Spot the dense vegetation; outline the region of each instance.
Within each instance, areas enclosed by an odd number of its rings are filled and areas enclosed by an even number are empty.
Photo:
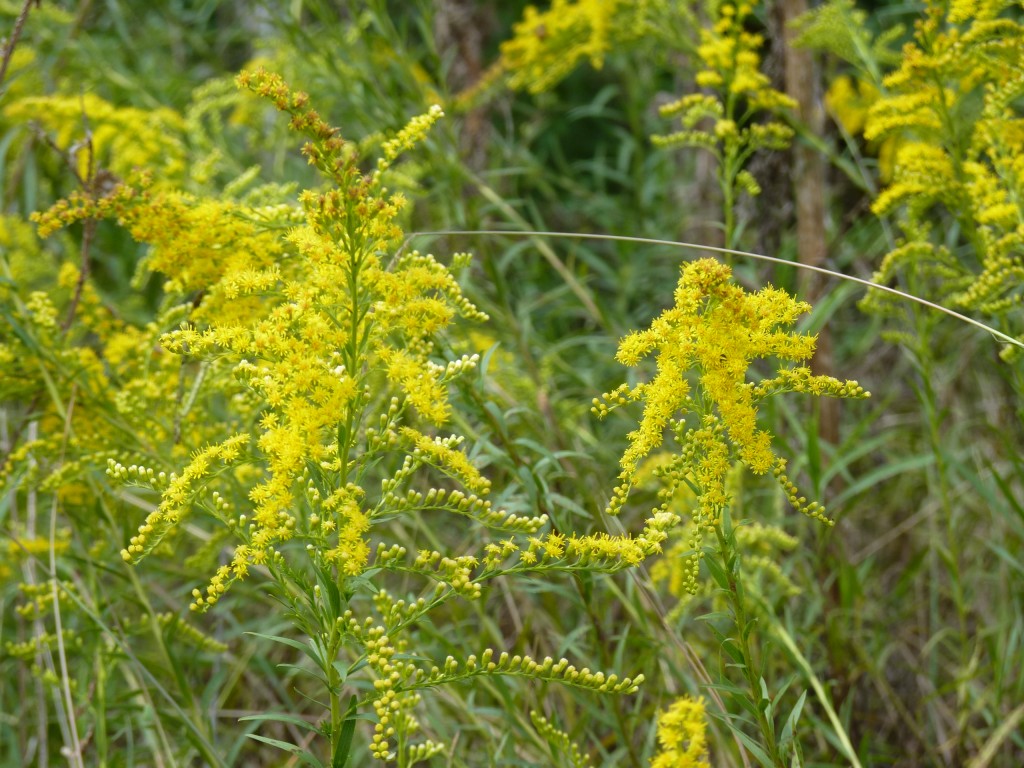
[[[1024,763],[1024,316],[1024,19],[1019,1],[973,0],[859,6],[839,0],[808,9],[802,0],[557,0],[539,9],[518,1],[54,2],[4,1],[0,127],[0,766],[414,765],[495,766],[1017,766]]]

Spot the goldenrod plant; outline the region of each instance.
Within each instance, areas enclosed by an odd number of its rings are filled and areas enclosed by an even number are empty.
[[[676,49],[691,51],[696,46],[689,36],[694,16],[688,3],[674,3],[663,0],[555,0],[544,10],[530,3],[513,24],[510,37],[500,43],[498,56],[473,84],[456,94],[453,105],[459,111],[478,106],[481,102],[496,98],[503,88],[535,97],[552,91],[585,64],[595,71],[603,70],[607,59],[614,54],[625,52],[665,55]]]
[[[894,229],[871,279],[880,284],[896,286],[992,325],[1006,342],[1020,335],[1021,251],[1020,134],[1024,39],[1019,2],[925,2],[901,51],[892,50],[899,29],[872,33],[862,25],[848,23],[865,17],[848,2],[830,2],[802,21],[804,42],[840,56],[853,70],[836,78],[830,90],[830,107],[843,127],[878,148],[880,186],[872,197],[871,211]],[[970,427],[961,382],[942,373],[967,343],[964,334],[944,324],[941,315],[897,302],[881,291],[869,291],[860,307],[885,319],[885,338],[899,344],[913,363],[908,375],[920,404],[923,451],[928,463],[924,484],[933,505],[924,516],[927,611],[923,629],[932,650],[922,655],[917,670],[932,692],[916,693],[922,703],[901,716],[923,746],[933,740],[944,718],[935,711],[941,705],[962,713],[945,724],[952,734],[934,753],[955,764],[967,759],[973,719],[985,706],[996,712],[1012,711],[1013,703],[998,693],[984,706],[970,703],[992,650],[972,629],[978,619],[967,576],[976,557],[963,534],[972,529],[972,500],[957,493],[958,477],[999,465],[1017,465],[1016,450],[988,449],[981,460],[951,446],[949,430],[986,428],[993,416],[984,414]],[[1017,401],[1020,390],[1019,346],[1007,342],[1002,349],[1003,372]],[[997,420],[1020,422],[1020,405],[1011,405]],[[958,683],[945,687],[943,680],[957,679]],[[996,497],[1011,493],[1005,485]]]
[[[148,466],[141,451],[105,460],[113,482],[158,493],[160,498],[120,554],[129,565],[169,551],[197,510],[217,520],[236,543],[227,564],[218,565],[204,588],[193,588],[190,610],[205,613],[254,568],[266,572],[305,642],[273,638],[308,655],[329,697],[329,715],[315,728],[329,740],[331,765],[342,765],[349,757],[356,721],[367,708],[374,711],[373,757],[407,766],[443,749],[436,741],[414,741],[420,691],[485,675],[521,675],[607,693],[634,693],[642,680],[556,662],[490,650],[425,666],[410,645],[409,630],[454,597],[477,599],[487,582],[502,576],[532,573],[615,572],[655,555],[679,516],[664,504],[654,510],[638,535],[581,534],[550,529],[547,516],[524,517],[495,508],[485,499],[491,484],[460,448],[463,437],[435,432],[452,416],[446,389],[477,366],[477,355],[437,359],[437,339],[456,316],[485,321],[446,268],[430,256],[402,248],[398,216],[405,200],[384,186],[390,166],[423,138],[442,111],[435,107],[385,142],[373,171],[361,170],[359,152],[277,76],[258,69],[241,74],[238,82],[291,116],[291,128],[308,139],[303,151],[331,186],[300,195],[301,208],[252,209],[150,188],[146,178],[129,179],[103,195],[88,188],[35,217],[44,236],[76,222],[112,218],[153,248],[144,268],[165,274],[167,295],[195,296],[172,313],[181,327],[160,334],[157,344],[169,374],[151,398],[171,398],[170,388],[190,387],[189,410],[212,398],[229,398],[228,418],[194,448],[183,467]],[[797,508],[824,520],[817,503],[805,504],[770,450],[770,435],[756,426],[756,401],[785,390],[854,397],[864,393],[855,383],[811,376],[807,369],[784,369],[752,390],[743,379],[751,358],[769,355],[800,362],[811,354],[814,338],[780,333],[808,308],[776,290],[749,296],[728,282],[730,271],[711,259],[684,267],[673,310],[620,345],[619,360],[634,365],[650,351],[659,351],[659,375],[650,383],[607,395],[613,406],[628,399],[646,402],[643,420],[622,460],[623,470],[608,511],[616,513],[626,501],[637,465],[671,428],[687,448],[665,476],[669,494],[683,481],[698,488],[688,585],[695,587],[703,532],[721,528],[726,476],[733,455],[760,475],[771,470]],[[424,547],[412,558],[405,546],[374,534],[374,528],[414,511],[450,512],[503,536],[467,552],[446,554]],[[97,297],[87,290],[77,294],[68,314],[102,336],[109,335]],[[397,600],[383,587],[389,574],[416,574],[428,585],[420,594]],[[57,310],[36,292],[22,311],[52,334],[57,330]],[[184,426],[179,412],[149,439],[178,446]],[[416,489],[415,475],[430,471],[462,487]],[[138,339],[122,329],[104,350],[113,363],[122,360],[118,338]],[[106,389],[96,357],[94,384],[81,383],[84,415],[87,391]],[[695,366],[701,373],[694,399],[683,374]],[[689,429],[673,414],[693,409],[700,425]],[[369,674],[372,692],[359,696],[356,680]],[[126,421],[135,414],[130,398],[118,408]],[[287,743],[283,747],[315,762],[314,754]],[[210,249],[225,250],[234,258],[215,258]],[[25,449],[10,460],[32,461]],[[291,224],[281,236],[273,223]],[[209,540],[227,543],[219,530]],[[78,281],[73,268],[64,284]],[[253,736],[280,747],[280,740]]]
[[[743,228],[736,218],[740,193],[755,196],[762,190],[746,166],[752,155],[761,150],[782,150],[789,146],[794,132],[781,118],[796,106],[792,99],[772,86],[769,77],[761,71],[761,49],[765,40],[761,35],[748,31],[747,26],[755,11],[754,3],[712,0],[703,7],[711,25],[700,28],[696,54],[701,67],[694,77],[694,84],[700,89],[661,107],[659,112],[665,117],[678,117],[681,127],[674,133],[654,136],[655,145],[663,147],[693,147],[710,151],[716,160],[716,177],[722,196],[722,222],[725,248],[736,248]]]
[[[396,221],[405,200],[385,187],[388,170],[400,155],[421,141],[442,112],[436,106],[387,140],[373,171],[363,172],[357,150],[277,76],[260,69],[240,75],[239,83],[291,116],[291,128],[307,139],[303,152],[332,186],[301,194],[302,218],[282,236],[257,223],[239,221],[226,209],[172,195],[151,201],[126,184],[98,201],[79,195],[38,217],[43,233],[86,217],[115,216],[140,240],[159,230],[160,243],[147,266],[169,276],[169,292],[201,292],[180,328],[161,336],[164,353],[218,369],[212,392],[230,395],[240,407],[233,421],[250,427],[197,449],[178,471],[110,458],[107,473],[114,482],[158,491],[161,499],[120,554],[132,565],[161,549],[198,509],[218,520],[236,541],[229,563],[216,568],[204,589],[193,588],[191,611],[206,612],[254,568],[266,570],[295,625],[310,638],[298,647],[313,661],[329,697],[329,716],[316,727],[329,741],[332,766],[347,761],[356,721],[367,708],[374,711],[373,757],[410,766],[442,750],[440,743],[412,740],[419,727],[414,712],[423,690],[484,675],[521,675],[605,693],[634,693],[642,679],[576,668],[566,660],[541,659],[484,649],[433,663],[419,659],[407,636],[417,623],[454,597],[477,599],[486,582],[505,575],[535,572],[612,571],[636,564],[657,547],[668,521],[653,518],[639,538],[548,532],[546,516],[525,517],[495,508],[485,498],[491,486],[461,447],[463,437],[438,431],[452,416],[446,392],[451,382],[476,368],[477,354],[438,360],[435,341],[455,317],[486,319],[463,295],[452,274],[430,255],[399,249],[403,235]],[[414,554],[373,531],[411,511],[446,512],[466,518],[501,537],[462,553],[442,553],[425,546]],[[208,249],[220,227],[238,261],[215,260],[178,242],[192,231]],[[424,582],[423,592],[407,599],[393,598],[384,587],[389,574],[417,574]],[[429,472],[454,484],[417,490],[416,475]],[[373,686],[360,697],[363,686],[348,679],[368,675]],[[467,265],[469,256],[458,255],[454,266]]]
[[[646,32],[649,1],[623,2],[619,0],[554,0],[550,8],[542,12],[532,5],[527,7],[522,17],[513,27],[513,36],[502,44],[496,72],[507,73],[508,87],[536,94],[550,89],[585,60],[593,67],[600,69],[607,54],[616,47],[638,41]]]
[[[900,63],[899,41],[905,36],[906,28],[902,23],[887,24],[875,35],[871,30],[867,13],[857,8],[853,0],[833,0],[817,7],[794,20],[796,46],[826,51],[851,67],[853,71],[844,71],[831,77],[824,98],[826,109],[845,135],[847,146],[853,146],[857,137],[862,137],[868,111],[880,97],[885,69]],[[878,157],[878,176],[883,183],[891,177],[895,149],[899,143],[898,137],[889,136],[867,144]],[[850,174],[858,185],[870,191],[877,191],[877,185],[871,175],[850,169]]]
[[[702,697],[697,699],[683,697],[672,703],[668,709],[658,715],[658,738],[660,750],[651,763],[652,768],[709,768],[705,715],[705,703]]]
[[[827,4],[802,21],[802,43],[834,52],[861,71],[855,85],[849,75],[836,78],[829,95],[832,109],[846,129],[872,142],[889,142],[883,177],[887,184],[871,205],[875,215],[896,217],[903,235],[875,272],[874,280],[885,285],[901,278],[917,294],[998,321],[1000,329],[1013,334],[1012,313],[1019,302],[1020,266],[1015,255],[1019,248],[1019,155],[1015,150],[1021,119],[1017,105],[1022,89],[1018,75],[1024,55],[1024,28],[1012,12],[1019,4],[1011,2],[926,3],[924,16],[916,22],[913,38],[897,57],[890,51],[891,32],[871,40],[857,24],[864,16],[842,1]],[[897,312],[891,300],[874,291],[863,306],[881,312]],[[955,224],[955,243],[937,224]],[[1013,359],[1017,347],[1008,345],[1003,354]]]
[[[182,116],[168,108],[146,110],[135,108],[118,108],[93,94],[78,96],[27,96],[5,106],[3,115],[9,122],[22,123],[33,122],[42,130],[52,135],[57,147],[65,151],[71,150],[81,176],[87,176],[89,157],[84,145],[74,146],[74,136],[82,136],[86,130],[90,135],[92,162],[119,176],[127,175],[135,167],[151,169],[163,182],[174,185],[185,171],[184,126]]]
[[[885,284],[902,272],[915,273],[910,286],[948,304],[1000,320],[1001,330],[1019,334],[1011,319],[1020,301],[1021,265],[1021,159],[1019,151],[1022,123],[1018,103],[1024,87],[1019,73],[1024,62],[1024,27],[1019,20],[1002,14],[1018,4],[1007,2],[962,2],[949,5],[929,3],[925,18],[917,23],[914,41],[904,49],[900,66],[884,78],[885,95],[871,106],[863,133],[870,140],[896,134],[904,138],[895,156],[893,178],[872,205],[876,215],[887,215],[899,211],[904,239],[883,261],[874,279]],[[933,235],[935,212],[948,211],[960,232],[956,243]],[[1016,347],[1006,346],[1004,354],[1009,359],[1016,357]]]
[[[655,320],[649,329],[625,336],[620,343],[616,359],[633,367],[650,354],[656,356],[656,372],[646,383],[621,385],[594,402],[594,412],[602,417],[633,400],[643,402],[643,416],[621,460],[621,471],[608,512],[615,515],[626,503],[636,479],[639,462],[662,444],[666,433],[673,435],[679,452],[655,471],[663,486],[653,516],[677,516],[673,508],[682,487],[692,491],[685,553],[673,548],[683,590],[696,594],[703,562],[728,605],[732,625],[726,634],[709,621],[733,667],[741,671],[747,688],[736,687],[725,677],[717,687],[744,702],[762,741],[754,750],[763,764],[783,768],[798,751],[792,740],[793,722],[787,728],[788,738],[779,738],[761,662],[754,655],[757,622],[744,582],[746,574],[730,509],[733,502],[729,477],[737,463],[756,475],[771,475],[793,508],[816,520],[831,525],[822,505],[803,496],[786,474],[786,460],[773,453],[771,433],[758,425],[758,404],[778,394],[789,392],[844,398],[861,398],[869,396],[858,383],[812,374],[809,367],[784,364],[805,362],[813,353],[815,337],[787,331],[810,306],[771,286],[751,295],[730,281],[731,269],[713,259],[700,259],[684,266],[675,293],[675,305]],[[748,382],[750,365],[758,358],[775,358],[784,363],[774,375]],[[742,730],[746,717],[737,717],[735,728]]]

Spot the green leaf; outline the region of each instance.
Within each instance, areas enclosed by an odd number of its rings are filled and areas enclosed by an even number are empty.
[[[339,660],[332,661],[332,666],[339,676],[338,684],[339,686],[344,684],[350,672],[348,665]]]
[[[761,708],[759,704],[751,699],[749,691],[742,689],[738,689],[732,696],[733,700],[753,717],[755,722],[759,721],[762,714]]]
[[[322,733],[321,729],[307,720],[297,716],[285,713],[267,713],[263,714],[240,717],[239,721],[245,721],[262,722],[266,721],[281,722],[287,723],[313,732]]]
[[[731,622],[733,621],[733,617],[731,613],[724,611],[712,611],[714,612],[709,612],[696,617],[698,621],[709,622],[724,621]]]
[[[730,589],[729,581],[726,573],[715,557],[706,557],[701,560],[707,567],[712,577],[720,588],[727,591]]]
[[[488,401],[483,404],[483,408],[491,418],[493,425],[502,441],[508,439],[508,431],[504,413],[499,406],[495,403]]]
[[[288,646],[298,650],[305,654],[321,668],[324,666],[321,659],[314,649],[309,645],[290,638],[248,631],[244,633]]]
[[[490,367],[491,359],[500,346],[500,342],[496,342],[483,353],[477,368],[479,378],[482,380],[486,379],[487,374]]]
[[[706,684],[704,687],[726,693],[733,697],[744,699],[749,699],[749,696],[745,689],[743,689],[730,682],[723,680],[722,682]],[[754,710],[753,714],[758,714]]]
[[[342,612],[341,609],[341,598],[339,590],[336,583],[329,573],[325,573],[322,569],[318,568],[315,571],[317,582],[320,587],[321,595],[326,596],[329,614],[332,616],[340,616]]]
[[[1024,566],[1016,556],[997,544],[990,542],[986,542],[986,546],[995,553],[1010,567],[1017,571],[1020,575],[1024,576]]]
[[[357,717],[356,709],[357,705],[357,699],[354,694],[350,699],[348,709],[348,715],[343,724],[341,732],[332,760],[332,768],[343,768],[348,759],[353,738]]]
[[[1024,506],[1016,499],[1016,493],[1010,485],[1007,479],[1001,476],[995,467],[991,463],[986,461],[985,465],[990,477],[994,480],[1001,492],[1003,497],[1017,515],[1024,521]]]
[[[799,720],[807,695],[807,691],[804,691],[801,695],[787,719],[781,732],[780,737],[780,744],[786,744],[793,740],[796,726]]]
[[[380,569],[371,569],[358,576],[348,578],[346,582],[346,597],[353,596],[360,591],[375,595],[380,590],[372,580],[372,575]],[[379,521],[379,518],[374,519]]]
[[[763,747],[742,731],[734,728],[733,732],[746,748],[764,768],[774,768],[775,764],[774,762],[765,751]]]
[[[38,346],[29,332],[22,327],[10,313],[3,311],[0,315],[7,325],[28,349],[34,354],[42,356]]]
[[[792,674],[779,684],[778,683],[775,696],[776,702],[782,699],[788,689],[790,688],[797,678],[797,674]]]
[[[314,756],[303,749],[291,743],[254,734],[247,734],[247,737],[270,745],[294,755],[304,762],[316,768],[324,768],[323,764]]]
[[[345,674],[346,678],[356,672],[368,665],[368,661],[364,658],[360,658],[354,662],[347,668],[347,672]]]
[[[849,500],[870,489],[874,489],[881,484],[883,480],[906,473],[913,472],[929,466],[935,462],[935,457],[931,454],[914,456],[900,461],[892,461],[873,471],[858,477],[857,481],[851,484],[843,491],[835,496],[830,502],[831,508],[839,508]]]
[[[739,668],[744,668],[746,664],[742,651],[735,639],[722,632],[712,622],[707,622],[707,627],[715,637],[719,645]]]
[[[319,671],[302,667],[294,664],[286,663],[280,663],[275,666],[279,669],[290,669],[302,674],[308,675],[318,680],[327,686],[328,682],[324,676]]]

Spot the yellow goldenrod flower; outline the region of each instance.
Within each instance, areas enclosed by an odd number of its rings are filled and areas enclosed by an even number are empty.
[[[594,68],[601,68],[606,55],[614,46],[642,37],[645,27],[646,1],[602,0],[554,0],[548,11],[541,12],[531,5],[527,7],[521,20],[514,25],[512,38],[501,45],[500,71],[507,72],[509,85],[514,89],[538,93],[551,89],[571,72],[585,58]]]
[[[621,460],[620,485],[614,490],[608,511],[614,514],[621,508],[637,478],[641,461],[662,444],[667,431],[673,432],[682,452],[658,472],[666,486],[659,512],[665,513],[676,489],[686,484],[696,490],[696,506],[691,512],[693,531],[685,581],[687,591],[695,591],[702,535],[718,523],[722,509],[732,501],[727,479],[737,459],[756,474],[770,473],[797,510],[827,523],[823,510],[816,502],[808,503],[785,474],[785,461],[773,453],[770,434],[757,426],[757,404],[762,398],[791,390],[833,397],[867,397],[867,393],[853,381],[842,382],[831,377],[812,375],[808,367],[781,367],[775,376],[758,382],[747,382],[748,370],[755,359],[773,357],[785,363],[798,363],[812,356],[815,336],[787,331],[810,306],[771,286],[751,295],[730,281],[731,269],[710,258],[685,264],[675,294],[675,305],[656,318],[649,329],[627,335],[620,343],[618,360],[633,367],[648,355],[656,356],[656,372],[650,381],[606,394],[604,405],[593,410],[600,417],[629,400],[645,403],[639,427],[629,434],[629,445]],[[648,552],[660,549],[661,538],[648,544]],[[661,535],[668,529],[655,527]]]
[[[93,171],[103,168],[123,178],[137,167],[159,169],[161,182],[171,184],[184,175],[185,168],[184,119],[176,111],[166,108],[147,110],[130,107],[118,107],[91,93],[79,95],[30,96],[11,102],[4,110],[4,116],[12,121],[36,122],[45,130],[55,132],[55,142],[60,149],[70,151],[82,177],[88,176],[90,159]],[[88,156],[83,140],[87,127],[91,138],[92,158]]]
[[[687,696],[676,700],[670,707],[659,714],[657,732],[660,751],[651,761],[652,768],[710,768],[706,731],[705,705],[703,697],[695,699]]]
[[[914,276],[919,290],[932,289],[936,300],[1005,319],[1022,301],[1024,226],[1024,155],[1021,151],[1024,123],[1016,106],[1024,79],[1024,27],[1017,19],[1000,14],[1013,4],[1006,0],[964,0],[948,6],[930,0],[913,41],[905,47],[900,65],[882,81],[887,93],[871,107],[863,133],[867,138],[900,137],[890,184],[876,199],[872,209],[880,215],[899,214],[905,238],[876,271],[875,282],[887,283],[901,271]],[[950,247],[942,221],[945,214],[956,220],[963,247]],[[865,299],[864,308],[887,312],[888,300],[875,291]],[[1005,356],[1017,354],[1008,346]]]
[[[744,167],[752,154],[761,149],[783,149],[789,146],[794,131],[784,123],[777,120],[758,121],[762,115],[775,116],[795,108],[795,101],[771,87],[770,79],[760,71],[760,49],[764,43],[762,37],[745,31],[745,23],[754,10],[752,4],[724,2],[710,5],[713,16],[711,26],[700,29],[696,53],[702,67],[695,77],[696,85],[710,92],[688,95],[660,108],[662,116],[679,118],[683,130],[651,137],[655,145],[666,147],[684,146],[707,149],[718,161],[718,180],[723,196],[723,217],[726,247],[734,247],[737,230],[735,219],[735,203],[738,192],[756,195],[761,191],[753,177]]]

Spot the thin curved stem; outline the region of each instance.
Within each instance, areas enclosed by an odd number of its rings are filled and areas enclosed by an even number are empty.
[[[578,233],[551,231],[479,230],[438,230],[409,233],[399,250],[403,250],[410,241],[416,237],[468,235],[496,235],[530,237],[546,237],[572,239],[585,239],[629,242],[642,244],[666,246],[713,252],[750,258],[811,271],[889,293],[943,313],[987,332],[1001,341],[1024,349],[1024,343],[981,322],[940,305],[909,293],[864,279],[816,266],[761,254],[729,248],[662,239],[592,233]]]

